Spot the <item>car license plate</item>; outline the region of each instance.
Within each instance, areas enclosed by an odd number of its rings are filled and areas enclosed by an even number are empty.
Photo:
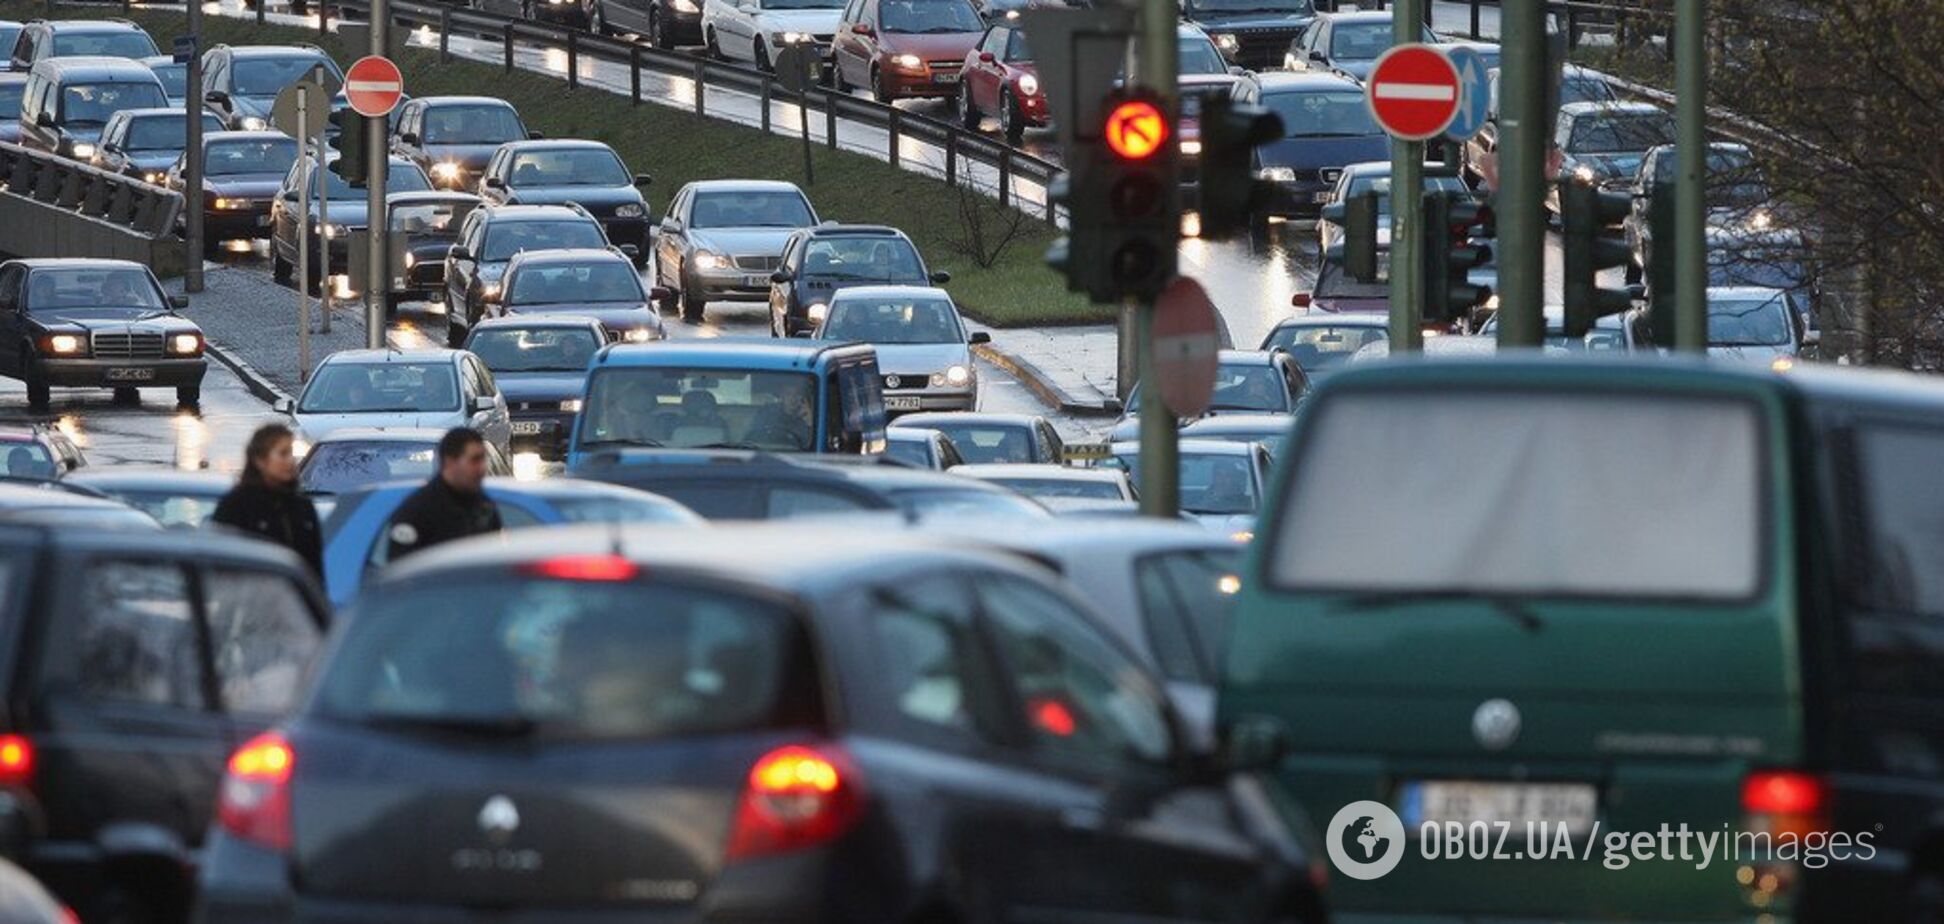
[[[1314,192],[1311,196],[1311,201],[1315,203],[1329,203],[1331,196],[1331,191]]]
[[[770,276],[765,275],[747,275],[743,277],[745,286],[754,287],[765,287],[771,284]]]
[[[116,367],[107,370],[105,378],[109,381],[145,381],[154,379],[155,370],[150,367]]]
[[[1598,804],[1597,791],[1592,784],[1568,783],[1542,783],[1516,784],[1450,781],[1423,781],[1403,784],[1400,791],[1399,810],[1407,831],[1416,832],[1423,823],[1493,824],[1504,822],[1520,830],[1540,822],[1562,825],[1576,836],[1585,834],[1593,826]]]
[[[511,425],[511,434],[516,435],[538,435],[542,429],[542,421],[513,421]]]
[[[885,396],[884,405],[887,410],[902,411],[912,411],[921,409],[921,399],[916,396]]]
[[[933,78],[936,83],[943,84],[956,84],[959,80],[960,75],[956,72],[940,72],[934,73]]]

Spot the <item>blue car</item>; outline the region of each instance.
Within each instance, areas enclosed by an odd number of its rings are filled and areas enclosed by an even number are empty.
[[[506,529],[594,522],[627,523],[703,523],[699,516],[678,503],[645,491],[604,483],[559,478],[523,483],[508,479],[487,479],[486,492],[497,504]],[[389,561],[389,545],[383,534],[393,512],[422,481],[397,481],[359,489],[340,495],[325,527],[324,571],[328,595],[334,607],[344,607],[355,597],[365,577],[382,568]]]
[[[786,453],[873,454],[884,451],[886,422],[881,377],[874,349],[867,344],[748,338],[721,338],[662,342],[644,345],[616,344],[603,348],[593,361],[580,414],[575,419],[567,456],[570,471],[601,452],[649,449],[734,449]]]

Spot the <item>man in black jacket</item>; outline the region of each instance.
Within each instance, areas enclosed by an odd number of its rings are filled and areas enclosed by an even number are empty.
[[[389,560],[395,561],[410,554],[449,541],[495,532],[503,528],[496,504],[482,491],[486,468],[486,453],[483,439],[477,431],[461,426],[447,432],[438,444],[438,471],[431,480],[406,498],[390,519],[388,528]]]

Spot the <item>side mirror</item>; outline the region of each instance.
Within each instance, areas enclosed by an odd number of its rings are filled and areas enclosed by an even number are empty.
[[[36,118],[36,124],[42,127],[53,128],[55,123],[53,116],[47,112],[40,112]]]
[[[649,296],[651,301],[657,303],[666,303],[675,297],[673,291],[665,286],[657,285],[650,287]]]
[[[399,139],[402,143],[410,145],[417,145],[420,141],[419,134],[411,132],[400,132]]]
[[[190,299],[185,295],[171,295],[169,301],[172,310],[180,310],[187,309],[190,304]]]
[[[935,271],[930,274],[929,279],[934,285],[943,285],[950,282],[951,276],[949,272],[943,271]]]
[[[1308,55],[1308,61],[1321,63],[1326,62],[1327,58],[1322,50],[1311,50]]]
[[[272,404],[272,408],[275,413],[289,415],[294,413],[295,405],[294,400],[287,398],[277,398]]]
[[[545,135],[543,132],[535,130],[531,130],[527,133],[529,140],[545,140]]]
[[[632,260],[639,257],[639,248],[633,244],[620,244],[619,249],[620,253]]]
[[[789,283],[794,277],[794,273],[787,269],[780,268],[771,274],[770,278],[773,283]]]
[[[1305,292],[1298,292],[1293,295],[1291,299],[1292,306],[1299,309],[1309,309],[1312,305],[1312,294]]]
[[[660,229],[663,233],[672,234],[679,234],[683,232],[685,225],[679,218],[671,217],[666,217],[661,224]]]
[[[497,401],[494,395],[481,395],[474,398],[473,405],[473,410],[477,412],[488,412],[494,410],[497,406]]]
[[[118,153],[122,150],[117,143],[111,142],[106,142],[101,145],[100,150],[103,153]]]
[[[983,331],[974,331],[968,339],[969,344],[975,345],[988,344],[992,342],[992,338],[989,332]]]
[[[459,261],[468,261],[472,259],[471,255],[467,249],[462,245],[454,244],[449,247],[447,253],[448,259]]]
[[[1274,769],[1287,755],[1290,744],[1287,729],[1280,720],[1260,715],[1243,716],[1223,730],[1222,740],[1218,751],[1223,768],[1230,772],[1266,772]]]
[[[506,184],[501,178],[494,176],[489,176],[483,179],[483,185],[487,188],[502,190],[506,188]]]
[[[652,184],[653,180],[651,175],[643,173],[633,175],[633,185],[637,187],[646,187]]]
[[[981,63],[988,64],[992,64],[996,62],[996,56],[991,51],[983,51],[979,53],[978,59]]]
[[[219,90],[210,90],[205,95],[206,102],[215,104],[226,107],[229,106],[231,101],[229,96],[225,91]]]

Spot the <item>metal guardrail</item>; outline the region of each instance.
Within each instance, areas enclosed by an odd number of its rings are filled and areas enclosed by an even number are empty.
[[[181,194],[131,178],[16,144],[0,143],[0,252],[15,257],[93,257],[126,259],[146,263],[162,276],[180,275],[185,265],[184,243],[174,230],[184,205]]]
[[[770,131],[772,101],[796,102],[824,115],[826,147],[838,149],[838,122],[846,121],[887,132],[886,161],[899,167],[901,142],[909,138],[943,150],[945,181],[959,184],[962,163],[980,164],[997,174],[997,195],[1001,205],[1028,206],[1013,195],[1012,180],[1017,177],[1043,186],[1064,171],[1060,165],[949,122],[822,87],[811,87],[801,96],[784,88],[773,74],[688,53],[663,50],[574,28],[433,3],[392,0],[389,6],[393,26],[426,27],[438,32],[440,54],[450,56],[449,38],[458,35],[500,43],[503,68],[514,69],[517,39],[552,42],[566,53],[565,79],[570,89],[579,88],[582,57],[627,68],[633,103],[642,102],[641,76],[644,72],[693,82],[695,113],[704,116],[710,89],[735,92],[758,98],[762,130]],[[337,9],[369,16],[369,4],[358,0],[342,0]],[[1050,203],[1037,210],[1040,217],[1055,220]]]

